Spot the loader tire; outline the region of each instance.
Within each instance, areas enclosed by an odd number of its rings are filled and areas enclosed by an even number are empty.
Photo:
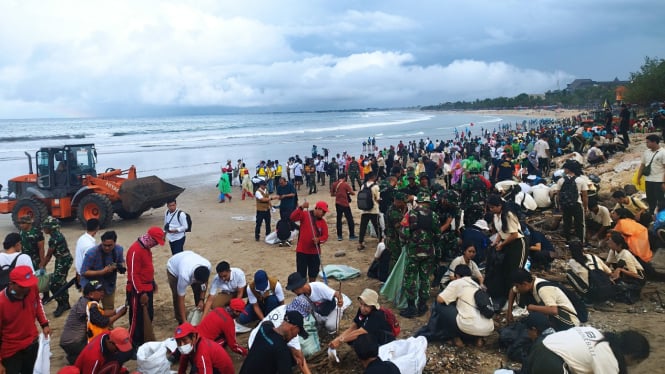
[[[100,228],[104,228],[109,225],[113,217],[113,211],[112,204],[108,197],[96,193],[92,193],[82,198],[78,206],[78,219],[85,228],[88,220],[95,218],[99,220],[100,224]]]
[[[27,215],[33,218],[33,225],[40,228],[43,221],[49,214],[47,206],[41,201],[32,197],[19,200],[14,207],[12,211],[12,220],[15,226],[19,229],[19,219],[23,216]]]

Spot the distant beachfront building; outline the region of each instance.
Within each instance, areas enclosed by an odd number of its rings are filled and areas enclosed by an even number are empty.
[[[614,88],[621,85],[625,85],[629,83],[628,81],[622,81],[615,77],[614,81],[596,81],[589,79],[575,79],[572,83],[568,84],[565,90],[569,92],[572,92],[578,89],[582,89],[590,87],[602,86],[610,88]]]

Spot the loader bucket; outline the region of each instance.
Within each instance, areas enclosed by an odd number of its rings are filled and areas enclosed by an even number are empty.
[[[125,181],[120,188],[119,193],[122,203],[123,210],[129,213],[135,214],[139,214],[151,208],[157,208],[162,206],[168,201],[175,198],[184,191],[184,188],[179,187],[166,182],[155,176],[149,176]]]

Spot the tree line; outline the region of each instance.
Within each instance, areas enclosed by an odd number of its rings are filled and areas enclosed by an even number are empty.
[[[421,110],[488,110],[526,108],[559,107],[570,109],[581,109],[588,110],[601,108],[604,102],[615,103],[615,90],[618,85],[599,85],[577,89],[573,91],[561,90],[548,91],[543,95],[531,95],[522,93],[514,97],[503,97],[479,99],[472,101],[464,101],[448,102],[427,106],[422,106]],[[645,57],[645,61],[638,72],[630,73],[630,82],[625,85],[626,89],[623,102],[634,104],[647,109],[652,103],[665,101],[665,60],[654,57]]]

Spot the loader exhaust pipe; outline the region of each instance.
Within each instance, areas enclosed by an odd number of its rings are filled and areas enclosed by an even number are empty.
[[[24,152],[27,157],[28,157],[29,165],[29,174],[33,174],[33,170],[31,156],[28,152]]]

